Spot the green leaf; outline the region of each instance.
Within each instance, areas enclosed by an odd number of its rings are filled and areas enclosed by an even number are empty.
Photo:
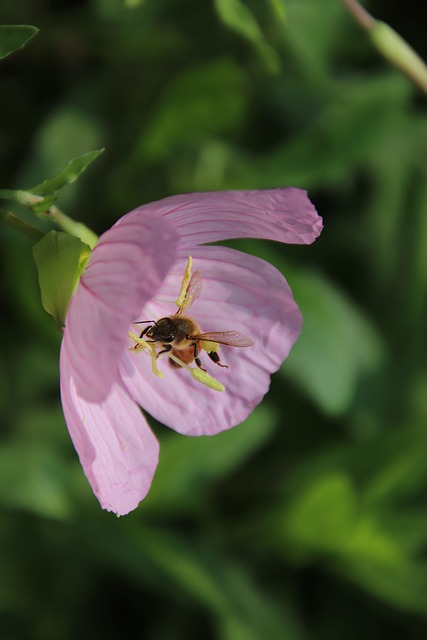
[[[284,4],[284,0],[268,0],[274,13],[281,22],[285,24],[286,22],[286,12]]]
[[[229,60],[220,59],[213,62],[198,65],[175,77],[166,89],[163,97],[157,105],[152,117],[146,124],[144,133],[137,152],[141,160],[157,160],[169,155],[180,145],[184,146],[213,136],[231,131],[244,119],[246,110],[245,87],[246,78],[243,72],[236,64]]]
[[[162,453],[157,471],[149,494],[144,503],[145,510],[162,511],[166,513],[181,512],[202,505],[206,499],[206,493],[210,486],[234,471],[270,439],[277,421],[277,415],[269,407],[260,405],[247,419],[242,425],[218,435],[214,438],[186,438],[170,436],[161,442]],[[174,477],[174,483],[170,482],[170,477]]]
[[[427,564],[420,559],[414,561],[400,562],[388,566],[374,559],[370,562],[363,562],[357,561],[347,566],[339,566],[339,573],[345,576],[353,582],[361,586],[369,593],[399,609],[420,613],[425,616],[427,612]],[[378,539],[378,550],[385,540]]]
[[[369,447],[361,455],[369,455],[373,470],[366,480],[365,495],[365,500],[373,509],[379,508],[384,504],[388,505],[404,498],[408,502],[423,491],[427,484],[427,467],[425,463],[427,455],[427,435],[424,428],[411,428],[405,424],[405,429],[388,433],[386,441],[380,439],[377,443],[369,441]],[[423,386],[424,398],[427,388]]]
[[[155,566],[160,576],[183,595],[191,598],[190,602],[200,604],[209,611],[222,631],[214,636],[225,640],[258,640],[262,639],[275,640],[301,640],[302,636],[297,622],[285,603],[278,604],[262,589],[256,583],[248,571],[212,545],[207,545],[204,539],[200,541],[192,540],[191,543],[183,537],[146,526],[126,541],[125,548],[120,553],[127,553],[129,562],[134,567],[139,558],[147,557],[151,565]],[[142,579],[144,571],[139,571],[138,580]]]
[[[71,475],[71,471],[59,457],[59,449],[48,442],[41,443],[27,438],[26,442],[18,439],[7,444],[3,443],[0,449],[0,502],[3,511],[6,508],[23,509],[40,516],[61,519],[68,516],[72,510],[68,487]],[[53,419],[57,426],[60,415],[44,410],[44,421]],[[32,415],[27,418],[35,427],[34,410]]]
[[[292,273],[290,269],[285,269],[286,275],[289,279],[294,295],[303,315],[302,333],[294,347],[282,371],[296,379],[326,413],[339,414],[345,411],[352,402],[360,376],[380,366],[383,354],[383,346],[379,336],[369,321],[355,305],[336,287],[320,274],[299,271]]]
[[[4,58],[25,46],[28,41],[34,37],[39,30],[36,27],[28,25],[0,25],[0,59]]]
[[[90,255],[90,248],[76,237],[63,232],[51,231],[33,247],[33,254],[37,267],[43,307],[56,321],[60,327],[64,327],[68,305],[81,273]]]
[[[360,586],[368,592],[397,607],[426,614],[427,610],[427,565],[420,556],[410,557],[405,548],[406,544],[398,539],[395,533],[403,514],[396,514],[396,528],[390,523],[386,526],[380,522],[377,514],[367,512],[360,520],[349,538],[347,550],[336,560],[336,568],[339,573]]]
[[[40,184],[28,190],[35,195],[40,195],[51,194],[56,192],[65,186],[75,181],[80,175],[104,150],[104,148],[92,151],[91,151],[84,154],[69,161],[62,171],[51,178],[45,180]]]
[[[284,512],[280,528],[286,539],[304,551],[309,551],[336,552],[347,546],[349,536],[353,531],[357,517],[357,496],[349,477],[343,473],[333,472],[320,477],[316,476],[297,493],[290,508]]]
[[[393,531],[382,525],[380,517],[375,511],[371,512],[369,509],[365,509],[348,537],[347,544],[342,552],[342,559],[357,567],[377,565],[392,570],[401,570],[408,561],[406,551]]]
[[[252,43],[264,59],[268,69],[272,72],[278,72],[280,65],[280,60],[276,51],[266,40],[255,17],[248,7],[240,0],[214,0],[215,9],[219,17],[224,24]]]

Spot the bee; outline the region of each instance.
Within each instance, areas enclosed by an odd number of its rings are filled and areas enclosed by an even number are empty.
[[[140,337],[153,343],[159,343],[162,348],[157,354],[170,353],[184,363],[188,365],[194,361],[199,368],[204,371],[199,355],[202,349],[206,351],[210,359],[220,367],[227,368],[227,365],[221,363],[219,353],[219,344],[234,347],[248,347],[254,344],[253,340],[241,333],[233,330],[210,332],[204,333],[196,321],[190,316],[182,314],[199,298],[202,288],[202,276],[200,270],[196,270],[191,277],[184,291],[183,301],[179,303],[177,312],[173,315],[162,318],[156,321],[140,321],[134,324],[151,323],[141,332]],[[174,369],[181,366],[170,358],[169,363]]]

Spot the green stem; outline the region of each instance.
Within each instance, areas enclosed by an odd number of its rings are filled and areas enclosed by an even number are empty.
[[[53,204],[46,204],[46,209],[42,208],[43,214],[40,210],[45,198],[36,194],[27,191],[19,190],[14,191],[10,190],[0,190],[0,197],[7,199],[12,199],[22,205],[29,208],[34,213],[44,219],[51,219],[62,229],[68,233],[80,239],[92,249],[96,244],[98,240],[98,236],[90,229],[82,223],[74,221]]]
[[[26,222],[22,220],[16,216],[11,212],[0,209],[0,216],[3,221],[9,226],[17,230],[31,238],[33,240],[37,242],[43,238],[45,234],[40,230]]]
[[[79,238],[92,249],[93,249],[98,240],[98,236],[90,229],[85,225],[83,223],[77,222],[70,218],[57,207],[54,205],[49,208],[47,215],[56,222],[59,227],[68,233]]]
[[[360,4],[357,0],[342,0],[343,3],[354,17],[357,22],[368,32],[370,38],[374,45],[386,59],[398,68],[427,94],[427,67],[424,62],[403,38],[387,24],[372,17]]]
[[[358,23],[367,30],[372,29],[375,25],[376,20],[355,0],[342,0],[344,5],[346,5],[348,9],[352,14],[355,18]]]

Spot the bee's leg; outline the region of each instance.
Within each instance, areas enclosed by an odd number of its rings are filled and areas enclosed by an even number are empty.
[[[209,356],[211,360],[219,366],[223,368],[228,368],[228,366],[223,364],[220,362],[220,358],[217,352],[213,351],[212,352],[208,352],[208,356]]]
[[[205,372],[207,371],[202,367],[202,364],[200,359],[198,356],[200,352],[200,350],[199,346],[197,342],[195,342],[190,345],[194,347],[194,356],[195,362],[198,368]]]
[[[197,357],[196,359],[195,357],[195,362],[199,369],[200,369],[205,372],[206,372],[206,368],[205,370],[202,366],[201,360]]]
[[[172,346],[171,344],[167,344],[169,345],[164,345],[162,346],[166,347],[157,353],[157,357],[162,354],[171,351],[173,347]]]

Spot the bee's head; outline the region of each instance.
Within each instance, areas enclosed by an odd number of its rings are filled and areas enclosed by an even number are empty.
[[[153,326],[147,331],[147,337],[155,341],[163,342],[168,343],[172,342],[175,338],[174,326],[173,322],[170,318],[166,317],[155,322]]]

